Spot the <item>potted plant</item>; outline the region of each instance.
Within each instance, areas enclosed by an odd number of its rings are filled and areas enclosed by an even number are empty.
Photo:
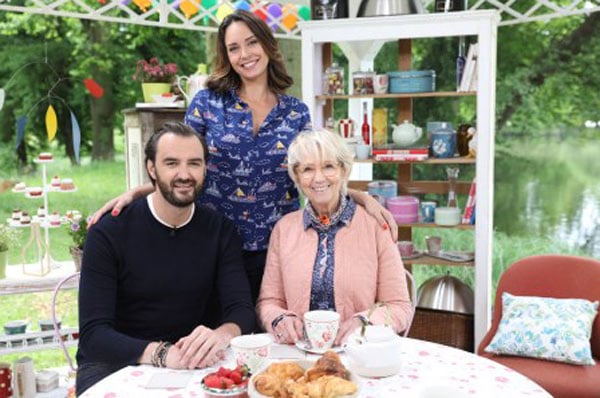
[[[84,244],[86,239],[88,230],[87,227],[90,217],[86,218],[80,215],[76,215],[70,222],[68,226],[68,232],[71,237],[73,241],[73,246],[70,246],[69,249],[75,265],[76,270],[79,271],[81,270],[82,257]]]
[[[21,232],[13,228],[11,228],[4,224],[0,224],[0,279],[5,278],[5,273],[8,262],[8,250],[12,247],[17,246],[19,239],[20,233]]]
[[[142,89],[144,97],[144,101],[148,103],[154,102],[153,95],[160,95],[171,92],[172,84],[176,78],[177,66],[175,63],[161,63],[155,56],[148,61],[143,59],[137,61],[136,71],[133,76],[133,80],[142,82]]]

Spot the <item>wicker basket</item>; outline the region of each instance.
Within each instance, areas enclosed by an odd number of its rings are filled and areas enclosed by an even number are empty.
[[[420,339],[446,345],[465,350],[470,352],[474,352],[474,319],[473,315],[444,311],[418,307],[408,337]]]

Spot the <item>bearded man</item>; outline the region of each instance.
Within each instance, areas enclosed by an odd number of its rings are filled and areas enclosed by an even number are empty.
[[[79,295],[79,321],[80,337],[77,355],[78,367],[76,388],[78,396],[98,381],[125,366],[143,364],[173,368],[193,368],[210,366],[220,360],[232,337],[253,331],[255,319],[248,280],[242,262],[241,241],[233,225],[215,211],[194,204],[202,188],[208,154],[204,139],[183,123],[167,123],[150,138],[145,148],[147,172],[156,189],[153,193],[132,203],[117,217],[104,217],[90,229],[84,249]],[[220,326],[212,328],[202,323],[204,319],[217,317],[217,310]],[[221,307],[212,305],[211,297],[217,297]]]

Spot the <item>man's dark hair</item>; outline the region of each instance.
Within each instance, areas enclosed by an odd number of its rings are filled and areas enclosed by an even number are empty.
[[[179,136],[188,137],[192,136],[198,138],[199,141],[203,149],[204,161],[206,162],[208,158],[208,149],[204,137],[199,134],[191,127],[180,122],[165,122],[161,128],[154,133],[152,135],[147,142],[145,148],[145,164],[147,165],[148,161],[155,163],[156,160],[157,146],[159,140],[164,134],[171,133]],[[149,175],[150,180],[154,185],[155,180]]]

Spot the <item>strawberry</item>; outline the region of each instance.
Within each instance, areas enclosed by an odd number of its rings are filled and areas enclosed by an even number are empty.
[[[230,373],[231,375],[231,370],[223,367],[219,367],[219,368],[216,374],[221,377],[229,377]]]
[[[241,383],[241,382],[243,378],[242,374],[237,369],[233,371],[232,371],[229,376],[229,377],[236,385]]]
[[[248,376],[249,372],[249,369],[247,365],[239,365],[234,369],[237,371],[244,377]]]
[[[222,386],[221,378],[217,375],[213,373],[206,376],[203,381],[206,386],[210,388],[215,388],[219,389],[223,387]]]
[[[220,380],[222,385],[221,388],[226,389],[230,389],[233,387],[234,383],[230,378],[226,377],[221,377],[221,379]]]
[[[162,93],[161,96],[164,97],[172,97],[173,95],[174,94],[169,92],[167,93]]]

